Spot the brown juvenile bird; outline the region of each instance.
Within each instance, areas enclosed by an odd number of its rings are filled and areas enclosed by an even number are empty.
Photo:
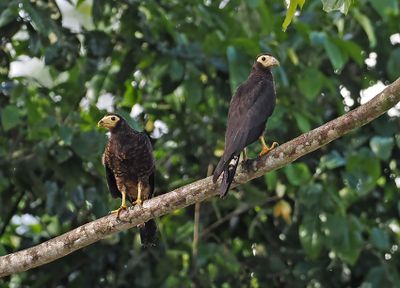
[[[220,198],[226,196],[234,177],[238,165],[240,153],[245,149],[245,147],[259,139],[263,147],[259,155],[261,157],[278,145],[275,141],[270,148],[267,146],[264,139],[263,134],[268,119],[271,115],[275,107],[276,97],[273,76],[270,69],[275,66],[279,66],[279,61],[269,54],[263,54],[258,56],[253,66],[250,74],[247,80],[238,87],[231,101],[228,114],[227,127],[225,135],[225,144],[224,153],[215,170],[213,176],[214,184],[223,172],[223,176],[220,191]]]
[[[133,204],[141,205],[143,201],[152,197],[154,190],[154,177],[155,163],[152,151],[152,146],[149,138],[147,134],[132,129],[126,121],[119,114],[111,113],[105,116],[98,122],[98,126],[109,129],[111,134],[105,149],[102,160],[106,170],[106,175],[108,187],[113,197],[122,197],[122,202],[120,208],[112,212],[119,218],[121,212],[127,209],[126,202],[126,198]],[[156,222],[152,219],[142,225],[139,225],[142,244],[146,246],[154,244],[156,232]]]

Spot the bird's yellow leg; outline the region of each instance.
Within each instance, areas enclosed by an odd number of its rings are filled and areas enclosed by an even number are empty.
[[[119,218],[119,216],[122,210],[126,210],[127,209],[126,202],[126,192],[121,192],[122,196],[122,201],[121,206],[117,209],[112,211],[111,213],[115,213],[117,214],[117,218]]]
[[[270,152],[273,149],[279,145],[277,142],[273,142],[271,146],[270,147],[267,145],[263,136],[259,136],[261,137],[259,139],[262,145],[262,149],[260,153],[259,154],[260,158],[261,157],[266,154]]]
[[[138,191],[137,198],[134,204],[136,204],[141,205],[142,203],[141,195],[142,193],[142,183],[140,180],[138,183]]]

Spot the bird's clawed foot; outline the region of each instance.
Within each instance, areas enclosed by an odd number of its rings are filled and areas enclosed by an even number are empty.
[[[126,210],[127,210],[127,206],[126,205],[122,205],[117,209],[110,212],[112,213],[116,213],[117,219],[119,218],[121,211]]]
[[[137,225],[137,228],[144,228],[145,227],[145,223],[141,223]]]
[[[138,199],[132,204],[141,206],[143,202],[139,197]]]
[[[273,149],[279,145],[277,142],[271,143],[273,144],[269,147],[264,141],[263,145],[263,149],[262,147],[260,154],[258,155],[261,157],[265,155],[266,154],[267,154]]]

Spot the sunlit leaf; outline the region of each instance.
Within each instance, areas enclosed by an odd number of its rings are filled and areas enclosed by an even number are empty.
[[[274,205],[273,212],[274,217],[282,217],[288,225],[289,224],[290,224],[292,220],[291,218],[292,214],[292,209],[290,205],[287,201],[283,200],[280,200]]]
[[[305,2],[305,0],[290,0],[290,3],[286,13],[286,15],[283,23],[282,26],[283,31],[286,31],[287,27],[290,25],[298,6],[301,10]]]
[[[323,10],[327,12],[331,12],[337,10],[338,10],[342,13],[347,14],[348,11],[350,6],[351,6],[352,0],[321,0],[323,4]]]

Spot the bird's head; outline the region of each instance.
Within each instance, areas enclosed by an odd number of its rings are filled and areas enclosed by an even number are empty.
[[[106,115],[98,122],[98,127],[102,127],[107,129],[112,130],[122,125],[125,121],[121,116],[115,113],[110,113]]]
[[[262,54],[258,56],[256,60],[256,63],[258,63],[264,68],[270,68],[275,67],[280,65],[279,61],[274,57],[272,55],[266,54]]]

